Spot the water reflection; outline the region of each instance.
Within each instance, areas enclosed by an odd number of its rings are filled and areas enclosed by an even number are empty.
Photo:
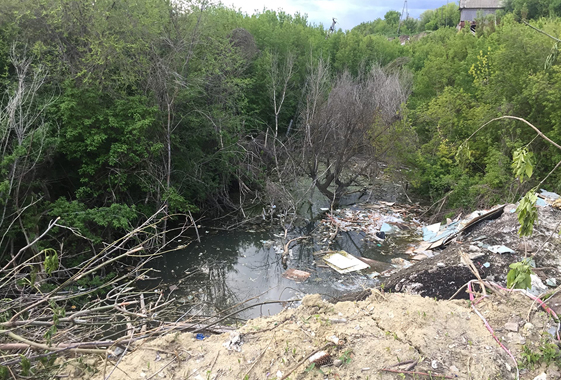
[[[362,273],[358,272],[342,275],[325,265],[320,257],[314,256],[314,252],[327,249],[326,237],[317,233],[315,223],[308,223],[292,229],[288,239],[300,236],[311,236],[306,240],[300,240],[292,248],[288,267],[310,272],[310,276],[303,284],[281,277],[284,272],[281,261],[283,239],[271,231],[236,231],[230,232],[200,231],[203,236],[201,243],[192,243],[185,249],[170,253],[157,262],[156,267],[161,270],[161,277],[165,283],[179,285],[175,295],[187,310],[195,303],[200,303],[193,312],[203,315],[214,315],[254,296],[253,303],[271,300],[287,300],[301,297],[305,294],[318,293],[328,298],[374,286],[379,280],[368,277],[368,271]],[[414,236],[409,232],[389,235],[384,242],[367,242],[362,231],[340,231],[330,248],[336,250],[344,250],[351,254],[377,260],[371,271],[381,272],[390,267],[390,260],[395,257],[405,257],[404,253]],[[277,313],[284,307],[279,304],[271,304],[242,312],[239,316],[246,319]],[[395,185],[380,182],[375,193],[384,195],[374,197],[390,201],[398,200]],[[310,204],[308,212],[311,220],[316,219],[321,208],[330,206],[319,194]],[[370,199],[374,194],[370,192],[355,192],[348,202],[352,204],[366,198]],[[186,273],[191,275],[185,279]]]
[[[271,300],[287,300],[301,297],[305,294],[316,293],[331,297],[377,285],[377,280],[369,278],[366,273],[354,273],[341,275],[330,268],[326,268],[319,257],[315,257],[313,253],[325,248],[322,238],[313,237],[292,247],[289,267],[311,272],[310,278],[303,283],[298,283],[283,277],[284,270],[281,263],[282,239],[269,232],[238,232],[207,234],[201,243],[193,243],[185,249],[168,254],[160,260],[156,266],[161,270],[161,277],[167,284],[179,284],[175,296],[187,306],[197,302],[204,304],[195,311],[201,315],[211,315],[265,292],[252,302]],[[391,251],[391,245],[396,245],[394,237],[383,243],[365,243],[363,232],[342,232],[331,248],[344,250],[354,255],[367,257],[379,261],[379,265],[374,266],[373,270],[382,271],[388,268],[390,259],[395,256],[383,255],[384,251]],[[282,309],[282,305],[272,304],[244,311],[239,317],[247,318],[276,314]],[[314,226],[306,226],[293,231],[294,236],[310,235]],[[187,274],[191,275],[182,282],[181,280]]]

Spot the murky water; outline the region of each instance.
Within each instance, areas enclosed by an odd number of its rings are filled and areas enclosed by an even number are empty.
[[[160,275],[166,284],[179,286],[174,294],[187,311],[196,303],[190,314],[211,315],[251,298],[258,296],[252,303],[274,300],[286,300],[298,298],[310,293],[319,293],[328,298],[374,286],[378,283],[377,279],[368,276],[369,272],[380,272],[391,267],[390,260],[395,257],[404,257],[404,252],[414,238],[410,232],[405,235],[388,235],[384,242],[364,242],[364,232],[356,231],[340,232],[331,248],[378,261],[371,270],[341,275],[329,267],[315,253],[325,248],[322,237],[312,233],[317,224],[317,220],[290,231],[289,238],[307,235],[313,237],[294,245],[288,267],[305,271],[311,274],[305,282],[299,283],[281,276],[285,271],[281,263],[281,255],[283,240],[278,231],[261,228],[227,232],[201,227],[201,243],[193,242],[185,249],[167,254],[154,265],[161,271]],[[244,311],[238,316],[245,319],[278,313],[282,308],[282,304],[269,304]],[[319,200],[314,205],[314,213],[324,206]],[[372,197],[371,193],[363,193],[363,197]],[[357,196],[349,202],[358,201]]]

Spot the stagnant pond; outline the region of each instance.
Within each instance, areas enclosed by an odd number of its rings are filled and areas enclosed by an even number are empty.
[[[217,313],[250,298],[258,296],[252,303],[273,300],[287,300],[301,297],[306,294],[317,293],[328,298],[374,286],[380,281],[370,273],[380,272],[391,267],[391,258],[405,257],[405,251],[417,237],[415,230],[404,234],[388,234],[385,240],[380,242],[364,241],[365,235],[362,231],[339,232],[330,249],[343,250],[351,254],[379,261],[371,270],[341,274],[326,266],[320,256],[313,254],[325,248],[325,238],[315,230],[321,217],[320,209],[328,204],[324,201],[318,200],[311,211],[317,217],[302,227],[297,227],[289,231],[289,238],[306,235],[311,238],[293,244],[288,267],[305,271],[311,274],[307,280],[300,283],[283,277],[284,269],[281,262],[282,238],[281,230],[264,226],[256,226],[230,232],[216,230],[203,225],[200,231],[201,243],[193,242],[184,249],[169,253],[157,261],[154,266],[161,271],[159,275],[166,286],[178,285],[174,295],[187,312],[194,304],[191,314],[209,315]],[[280,304],[268,304],[241,312],[239,317],[246,319],[278,313],[284,306]],[[363,194],[347,200],[351,209],[360,209],[363,201],[370,200]],[[386,201],[396,201],[397,193],[387,192]]]

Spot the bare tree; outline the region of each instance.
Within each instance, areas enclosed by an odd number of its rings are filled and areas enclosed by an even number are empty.
[[[303,168],[320,192],[337,204],[344,192],[368,167],[384,157],[392,147],[392,134],[400,117],[400,111],[410,92],[410,78],[406,75],[385,72],[380,66],[375,66],[369,71],[354,78],[349,72],[344,72],[332,82],[328,64],[321,60],[315,65],[310,65],[306,91],[305,103],[300,116],[300,131],[303,135],[299,149]]]
[[[47,136],[47,125],[44,119],[45,110],[54,102],[54,97],[41,98],[39,92],[45,81],[47,73],[45,68],[41,65],[32,65],[33,59],[27,56],[25,48],[20,54],[15,44],[10,51],[10,62],[15,71],[15,82],[9,86],[3,97],[0,110],[0,141],[2,157],[0,164],[3,170],[0,179],[0,229],[2,233],[0,240],[0,247],[5,247],[5,240],[13,226],[18,223],[28,245],[35,239],[35,233],[27,230],[23,224],[21,216],[26,209],[37,201],[37,197],[33,193],[31,185],[25,185],[32,183],[40,163],[44,156],[45,143]]]

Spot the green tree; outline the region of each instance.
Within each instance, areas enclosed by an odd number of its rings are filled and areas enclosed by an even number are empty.
[[[391,27],[397,27],[398,24],[401,17],[401,13],[397,11],[393,10],[390,10],[384,15],[384,19],[388,24]]]

